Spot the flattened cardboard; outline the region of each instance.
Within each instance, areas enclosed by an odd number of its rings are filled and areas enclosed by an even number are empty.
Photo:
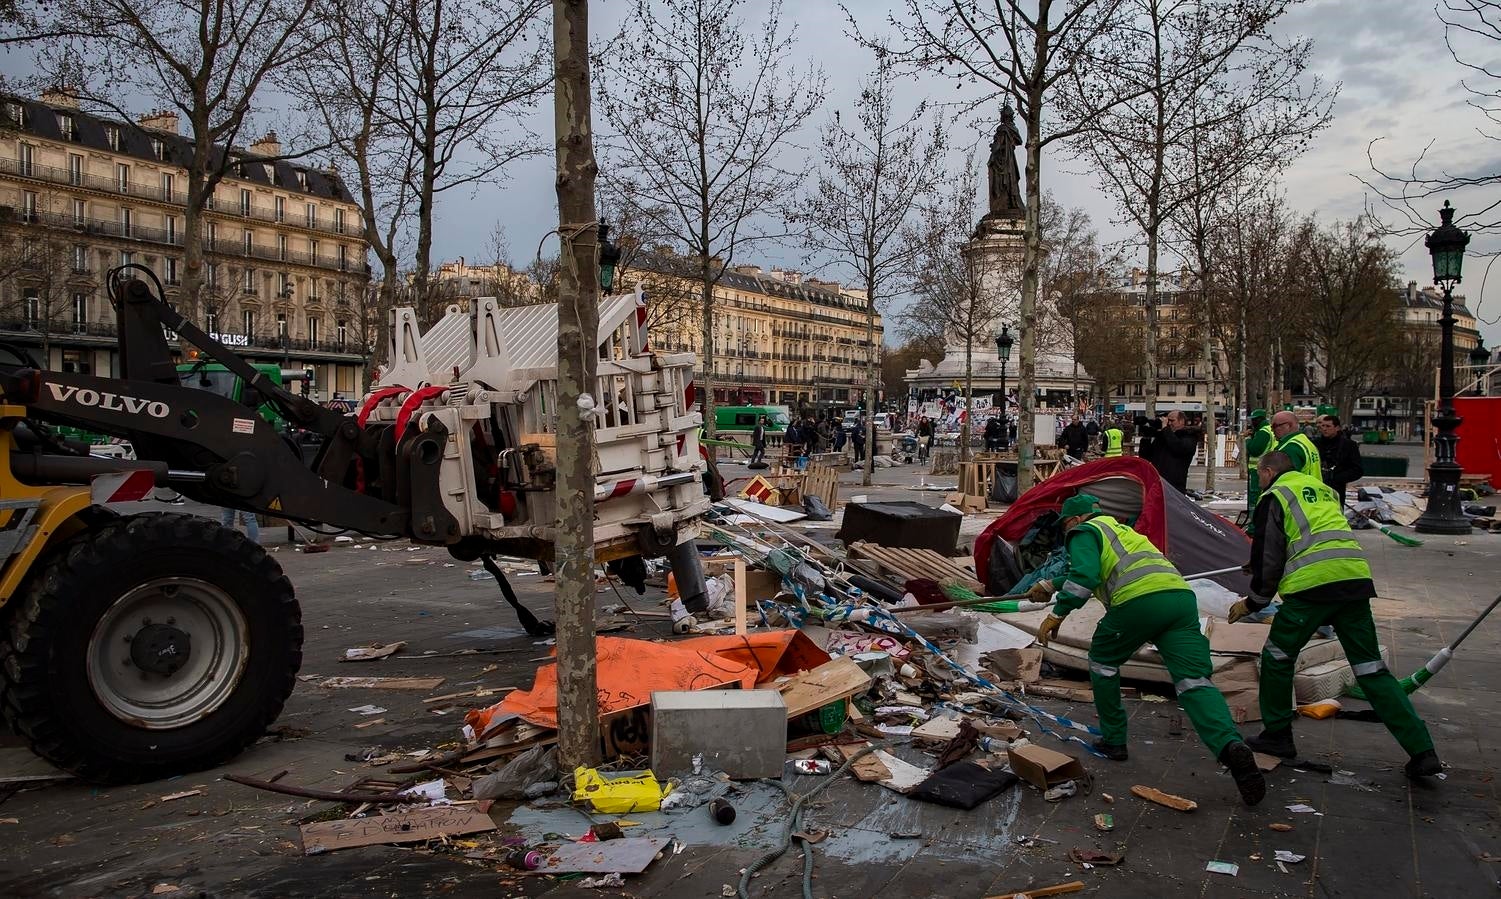
[[[1002,649],[987,653],[984,657],[984,664],[996,674],[1000,681],[1018,681],[1029,684],[1037,682],[1041,676],[1041,665],[1044,651],[1040,648],[1020,648],[1018,649]]]
[[[494,830],[496,826],[489,816],[469,809],[450,806],[436,806],[388,815],[310,823],[300,827],[305,854],[312,855],[335,850],[369,845],[402,843],[423,841],[446,835],[451,836]]]
[[[1030,745],[1008,751],[1008,761],[1012,771],[1024,780],[1044,790],[1058,783],[1084,777],[1086,772],[1081,763],[1071,756],[1036,745]]]

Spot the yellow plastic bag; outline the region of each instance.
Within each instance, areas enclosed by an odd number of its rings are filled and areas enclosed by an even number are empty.
[[[658,810],[664,797],[671,788],[664,789],[650,770],[638,775],[613,779],[605,779],[597,769],[580,767],[575,770],[575,789],[572,797],[574,801],[588,801],[596,811],[607,814],[620,814]]]

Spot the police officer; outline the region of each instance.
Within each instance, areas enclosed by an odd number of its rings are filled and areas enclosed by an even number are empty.
[[[1117,423],[1113,423],[1102,432],[1102,448],[1103,456],[1107,458],[1121,457],[1124,440],[1124,433]]]
[[[1277,441],[1275,449],[1288,455],[1292,459],[1293,469],[1307,475],[1320,482],[1322,478],[1322,467],[1320,453],[1316,446],[1302,431],[1294,414],[1289,411],[1280,411],[1272,417],[1271,425],[1273,433]]]
[[[1278,592],[1283,598],[1261,655],[1260,705],[1265,731],[1248,742],[1254,750],[1285,758],[1297,757],[1292,730],[1292,685],[1297,655],[1319,627],[1332,624],[1366,698],[1410,758],[1404,771],[1411,778],[1435,776],[1442,770],[1430,733],[1381,657],[1369,600],[1376,595],[1368,562],[1347,523],[1333,491],[1318,478],[1296,470],[1289,454],[1274,450],[1259,461],[1265,490],[1257,507],[1251,562],[1251,594],[1233,605],[1228,619],[1233,623],[1267,605]]]
[[[1247,506],[1246,510],[1249,515],[1254,513],[1261,490],[1258,467],[1260,458],[1274,447],[1276,440],[1271,427],[1267,422],[1267,411],[1259,408],[1251,412],[1251,431],[1245,445],[1248,479]]]
[[[1064,501],[1060,511],[1067,533],[1068,570],[1066,579],[1052,597],[1055,605],[1039,629],[1036,640],[1044,646],[1056,635],[1063,618],[1098,594],[1107,611],[1095,630],[1089,652],[1089,672],[1102,735],[1094,745],[1107,759],[1126,761],[1127,717],[1120,699],[1120,668],[1144,643],[1154,643],[1173,679],[1178,698],[1200,738],[1218,760],[1229,767],[1245,804],[1254,806],[1265,796],[1266,784],[1250,749],[1238,733],[1222,694],[1210,680],[1212,668],[1208,641],[1200,630],[1196,596],[1171,562],[1145,537],[1101,512],[1096,497],[1081,493]],[[1053,588],[1047,581],[1033,587],[1040,595]]]

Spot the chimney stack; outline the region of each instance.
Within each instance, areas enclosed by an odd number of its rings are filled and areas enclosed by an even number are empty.
[[[139,125],[145,130],[171,134],[175,136],[179,134],[179,116],[177,112],[169,110],[155,110],[139,118]]]
[[[254,155],[266,157],[280,156],[282,151],[281,143],[274,130],[267,132],[265,136],[256,141],[249,146],[249,151]]]
[[[75,109],[80,107],[78,89],[69,87],[51,87],[41,93],[40,100],[44,103],[56,107]]]

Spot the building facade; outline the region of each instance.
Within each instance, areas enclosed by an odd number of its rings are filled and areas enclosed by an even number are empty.
[[[441,262],[432,272],[431,279],[438,295],[459,301],[480,297],[494,297],[515,302],[538,302],[542,299],[540,285],[525,272],[517,271],[503,262],[488,264],[471,264],[461,255],[455,260]]]
[[[39,98],[0,97],[0,191],[0,340],[25,347],[48,368],[118,376],[115,316],[104,285],[108,270],[131,262],[149,267],[162,282],[166,300],[249,360],[313,373],[312,381],[291,386],[320,399],[358,396],[364,389],[364,364],[369,352],[363,308],[370,276],[360,210],[336,173],[273,158],[282,152],[273,132],[245,150],[232,149],[229,172],[215,191],[202,228],[205,262],[202,295],[196,303],[181,295],[184,215],[191,141],[180,134],[176,113],[154,113],[128,124],[82,112],[73,96],[58,91]]]
[[[1409,282],[1399,292],[1401,326],[1409,339],[1408,346],[1414,357],[1409,365],[1398,367],[1407,370],[1407,377],[1384,379],[1380,389],[1356,400],[1352,418],[1357,427],[1393,430],[1400,439],[1420,437],[1424,426],[1424,401],[1436,399],[1443,301],[1442,292],[1434,286],[1419,288],[1416,282]],[[1469,310],[1464,295],[1456,293],[1452,299],[1454,318],[1454,358],[1457,392],[1468,395],[1477,392],[1471,385],[1486,368],[1474,366],[1470,360],[1471,352],[1482,344],[1475,314]],[[1491,379],[1485,377],[1479,391],[1489,390]]]
[[[714,288],[713,373],[715,404],[780,404],[796,410],[848,408],[862,403],[872,353],[878,364],[884,328],[877,313],[873,341],[867,339],[866,302],[863,292],[841,287],[838,283],[803,276],[800,272],[743,265],[727,269]],[[692,273],[695,262],[659,248],[636,256],[617,278],[619,289],[631,290],[639,283],[648,297],[648,323],[653,347],[665,351],[694,351],[700,358],[696,379],[702,392],[704,335],[699,282]]]

